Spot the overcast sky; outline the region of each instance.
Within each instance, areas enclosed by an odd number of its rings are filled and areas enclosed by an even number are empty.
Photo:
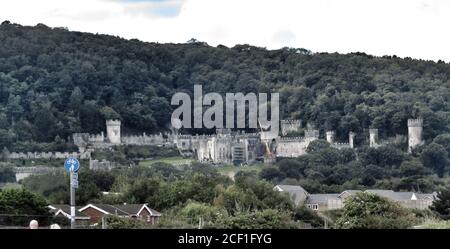
[[[213,46],[220,44],[231,46],[244,43],[274,49],[286,46],[304,48],[317,52],[336,52],[345,53],[358,51],[376,55],[392,55],[450,62],[450,1],[444,0],[0,0],[0,18],[24,25],[34,25],[40,22],[52,27],[64,26],[72,30],[116,35],[126,38],[137,38],[144,41],[183,43],[192,38],[206,42]]]

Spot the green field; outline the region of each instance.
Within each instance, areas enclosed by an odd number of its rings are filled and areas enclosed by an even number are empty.
[[[220,173],[224,175],[226,175],[233,179],[235,174],[240,171],[255,171],[259,173],[265,166],[264,164],[256,164],[254,165],[238,166],[230,165],[218,166],[217,168]]]
[[[173,165],[178,165],[189,164],[195,160],[190,158],[176,157],[165,157],[167,158],[162,158],[147,160],[141,161],[139,162],[139,166],[151,166],[152,164],[159,163],[165,163]]]

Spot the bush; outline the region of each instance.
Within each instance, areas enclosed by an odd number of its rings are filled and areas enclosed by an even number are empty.
[[[138,219],[132,218],[124,218],[111,215],[110,216],[106,216],[105,219],[107,229],[145,229],[152,228],[150,224],[144,221]]]
[[[225,217],[217,221],[216,226],[217,228],[228,229],[286,229],[297,228],[297,224],[291,220],[290,214],[288,213],[272,209],[266,209],[262,211],[248,212],[244,212],[236,213],[235,216],[229,217]]]
[[[416,220],[413,214],[408,210],[402,207],[398,204],[390,201],[387,199],[371,193],[358,193],[355,195],[350,197],[346,200],[342,215],[342,216],[337,219],[336,224],[336,228],[355,229],[401,229],[410,228]]]

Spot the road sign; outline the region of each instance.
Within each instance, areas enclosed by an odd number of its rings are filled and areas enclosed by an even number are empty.
[[[71,186],[74,188],[78,188],[79,187],[79,183],[78,180],[74,180],[74,178],[71,183]]]
[[[66,170],[66,171],[71,172],[77,172],[79,169],[80,165],[79,161],[75,158],[74,157],[70,157],[65,161],[64,166]]]

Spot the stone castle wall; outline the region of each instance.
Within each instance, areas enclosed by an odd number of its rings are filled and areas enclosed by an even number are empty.
[[[90,159],[91,157],[91,153],[90,151],[86,151],[81,153],[79,152],[75,152],[71,153],[67,152],[29,152],[25,153],[21,152],[12,152],[6,157],[9,159],[65,159],[71,156],[75,157],[79,159]]]

